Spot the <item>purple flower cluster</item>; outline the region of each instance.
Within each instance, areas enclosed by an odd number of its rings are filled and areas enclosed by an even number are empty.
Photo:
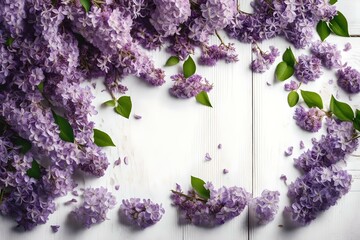
[[[240,187],[223,187],[217,190],[216,191],[211,183],[207,183],[204,187],[210,191],[210,199],[205,199],[201,198],[192,190],[188,191],[187,195],[182,192],[181,188],[177,183],[176,189],[171,196],[173,205],[177,207],[179,211],[179,223],[189,223],[201,226],[212,227],[223,224],[229,220],[239,215],[244,209],[248,203],[252,195]]]
[[[291,220],[300,225],[304,225],[308,224],[318,216],[322,212],[335,205],[338,200],[349,191],[352,177],[344,170],[340,170],[333,166],[331,167],[317,167],[313,168],[308,172],[289,185],[288,195],[292,202],[292,204],[285,208],[285,212],[290,216]]]
[[[261,195],[260,197],[257,197],[251,200],[249,204],[250,209],[254,212],[254,214],[257,219],[259,224],[266,224],[273,220],[278,211],[279,207],[279,198],[280,194],[278,191],[274,191],[264,190]]]
[[[284,84],[284,87],[285,91],[290,91],[297,90],[299,88],[299,84],[295,81],[291,80],[290,83],[288,83]]]
[[[272,64],[273,64],[275,60],[280,54],[280,53],[276,47],[270,46],[270,52],[264,52],[257,47],[258,46],[253,46],[252,50],[255,55],[256,59],[252,61],[251,66],[252,71],[258,73],[262,73],[269,69]]]
[[[160,221],[165,211],[161,204],[153,203],[149,198],[148,200],[144,199],[142,201],[138,198],[133,198],[129,199],[123,200],[120,208],[121,217],[122,215],[128,222],[137,226],[141,228],[146,228],[157,223],[159,221]]]
[[[340,161],[345,159],[345,157],[352,153],[357,149],[358,145],[358,139],[353,139],[354,131],[355,131],[351,122],[339,122],[333,119],[326,119],[327,131],[327,135],[322,135],[320,139],[318,140],[313,139],[312,144],[312,148],[308,150],[295,159],[295,166],[300,169],[306,172],[310,171],[313,167],[328,167]]]
[[[338,68],[340,68],[342,64],[341,61],[341,51],[337,49],[337,45],[326,42],[317,41],[312,44],[311,48],[311,52],[315,57],[319,58],[324,66],[329,69]]]
[[[322,74],[321,67],[321,60],[314,56],[302,55],[298,58],[298,62],[295,66],[295,75],[297,79],[301,82],[306,84],[310,81],[314,81],[319,78]]]
[[[350,67],[346,67],[338,70],[337,73],[338,80],[337,81],[338,85],[345,91],[349,93],[359,93],[360,91],[360,72]]]
[[[201,55],[199,61],[200,64],[209,66],[213,66],[220,60],[225,60],[226,63],[230,63],[238,61],[237,55],[234,48],[233,44],[229,44],[228,46],[221,44],[220,46],[216,45],[208,46],[204,45],[201,49],[202,50]]]
[[[195,74],[188,78],[185,78],[183,74],[178,74],[171,76],[171,78],[174,82],[173,88],[170,88],[170,93],[174,96],[178,98],[189,98],[193,97],[197,95],[202,91],[209,92],[212,88],[212,87],[206,79],[204,79],[199,75]]]
[[[292,117],[296,120],[296,124],[303,129],[310,132],[317,132],[322,126],[322,119],[325,115],[325,113],[321,110],[317,108],[313,107],[306,111],[304,107],[300,106],[301,107],[296,108],[294,117]]]
[[[289,41],[293,43],[296,48],[304,48],[311,42],[313,35],[314,27],[318,21],[322,19],[327,21],[333,18],[336,14],[336,8],[326,0],[311,0],[295,1],[291,0],[287,1],[277,1],[257,0],[251,2],[254,12],[253,14],[249,14],[239,11],[227,27],[226,30],[230,36],[238,39],[243,42],[257,42],[276,37],[274,36],[282,35]]]
[[[116,200],[114,196],[109,192],[108,192],[106,188],[101,187],[99,188],[88,188],[84,190],[83,197],[83,202],[81,206],[73,210],[70,214],[73,219],[80,225],[84,227],[89,228],[94,224],[100,223],[106,220],[106,215],[109,210],[113,208],[116,204]]]

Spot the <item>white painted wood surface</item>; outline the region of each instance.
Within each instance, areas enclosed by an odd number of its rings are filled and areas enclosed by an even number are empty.
[[[252,59],[250,45],[235,42],[240,61],[235,64],[220,63],[215,67],[211,68],[199,66],[197,72],[215,84],[213,91],[209,94],[214,108],[208,108],[196,103],[194,99],[180,100],[171,97],[167,91],[171,84],[169,76],[178,72],[179,67],[166,68],[167,83],[159,88],[152,88],[134,78],[125,79],[133,104],[133,113],[143,116],[141,120],[131,118],[127,120],[100,106],[109,96],[99,82],[94,93],[96,97],[94,104],[100,113],[94,118],[97,128],[109,133],[118,147],[105,149],[111,163],[104,177],[99,179],[78,179],[79,187],[91,187],[107,186],[115,195],[119,204],[108,214],[109,220],[86,230],[77,230],[68,225],[67,216],[76,205],[64,206],[64,202],[70,200],[72,195],[57,200],[57,211],[51,215],[47,224],[39,226],[31,232],[19,233],[13,230],[14,221],[0,217],[0,239],[51,239],[84,240],[109,239],[146,240],[197,240],[201,239],[214,240],[222,239],[281,240],[301,240],[306,239],[329,240],[360,240],[360,231],[358,227],[360,219],[360,159],[356,157],[349,157],[347,169],[353,174],[353,182],[351,192],[341,199],[337,205],[324,213],[309,226],[293,230],[277,226],[284,224],[282,209],[289,202],[286,196],[287,188],[279,178],[281,174],[287,174],[290,183],[300,174],[293,166],[292,157],[284,157],[284,150],[289,146],[294,146],[294,158],[300,154],[299,141],[304,140],[306,147],[310,147],[310,139],[316,135],[300,131],[292,119],[294,109],[289,108],[286,101],[287,94],[283,89],[283,83],[275,83],[273,74],[276,64],[264,74],[252,74],[248,67]],[[184,187],[190,186],[191,174],[213,182],[216,187],[237,185],[245,188],[257,197],[264,189],[279,190],[281,194],[280,212],[274,221],[267,225],[261,227],[248,223],[247,208],[240,216],[229,222],[212,230],[188,225],[184,226],[178,225],[176,209],[171,206],[170,191],[178,183]],[[163,203],[166,212],[163,218],[158,224],[142,231],[135,230],[119,222],[118,211],[121,200],[130,197],[150,198],[154,201]],[[339,92],[340,100],[349,101],[349,97],[337,88],[336,83],[329,85],[328,80],[336,80],[334,72],[328,71],[317,82],[306,85],[302,89],[321,91],[326,104],[332,93]],[[360,1],[339,0],[338,7],[348,18],[351,34],[360,34]],[[338,43],[340,48],[347,42],[351,42],[354,49],[342,55],[350,65],[360,69],[360,39],[331,37],[328,41]],[[261,44],[264,50],[270,45],[277,46],[282,53],[290,44],[279,38]],[[162,66],[169,56],[163,52],[152,52],[157,66]],[[113,163],[119,157],[128,156],[130,164],[114,167]],[[49,227],[53,224],[61,225],[60,231],[54,235]],[[352,97],[351,105],[360,107],[360,96]],[[249,10],[249,0],[241,0],[240,5],[243,10]],[[214,160],[206,162],[204,156],[207,151]],[[222,172],[224,167],[230,171],[226,176]],[[116,184],[120,185],[120,191],[113,189]],[[217,149],[219,142],[224,146],[221,150]],[[225,40],[230,41],[223,35]]]

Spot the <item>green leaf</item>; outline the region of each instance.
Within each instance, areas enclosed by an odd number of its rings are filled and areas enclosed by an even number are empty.
[[[321,20],[320,20],[317,25],[316,28],[317,32],[323,42],[329,35],[330,35],[331,31],[326,22]]]
[[[173,66],[179,63],[179,57],[175,56],[171,56],[167,61],[165,65],[166,66]]]
[[[280,62],[277,66],[275,72],[276,76],[279,81],[284,81],[289,78],[294,74],[294,69],[291,65],[290,67],[286,62]]]
[[[330,110],[339,120],[344,121],[353,121],[354,117],[354,113],[351,107],[347,104],[343,102],[337,101],[332,95],[330,103]]]
[[[86,12],[88,12],[90,9],[91,5],[91,1],[89,0],[80,0],[81,5],[83,6]]]
[[[38,163],[35,159],[32,161],[32,165],[31,168],[27,170],[27,174],[28,176],[33,178],[36,179],[40,179],[41,177],[40,165]]]
[[[100,130],[94,128],[94,143],[98,146],[102,147],[111,146],[115,146],[115,145],[112,140],[110,136],[106,133]]]
[[[20,152],[23,154],[27,153],[31,148],[32,146],[31,142],[27,140],[20,137],[16,137],[13,141],[15,145],[19,146],[21,147]]]
[[[333,5],[338,2],[337,1],[337,0],[331,0],[328,2],[332,5]]]
[[[131,112],[132,106],[132,104],[130,96],[122,96],[117,100],[118,104],[119,105],[115,108],[115,112],[122,116],[126,118],[129,118]]]
[[[197,95],[196,96],[196,101],[203,105],[210,107],[212,107],[210,100],[207,93],[208,92],[202,91]]]
[[[194,61],[191,57],[190,55],[187,60],[184,62],[183,67],[183,71],[185,78],[187,78],[193,75],[196,71],[196,65]]]
[[[101,104],[103,105],[111,107],[115,107],[116,105],[116,101],[114,100],[109,100]]]
[[[314,107],[319,107],[317,108],[322,109],[323,107],[323,103],[322,99],[320,95],[314,92],[309,91],[305,91],[301,90],[301,94],[304,101],[309,108]]]
[[[11,37],[10,37],[6,39],[5,45],[9,47],[12,45],[15,39]]]
[[[356,129],[359,131],[360,131],[360,110],[357,109],[355,113],[355,117],[353,121],[354,127]]]
[[[291,91],[288,95],[287,101],[288,99],[288,105],[291,107],[293,107],[298,103],[299,99],[299,94],[295,91]]]
[[[64,118],[58,115],[53,111],[52,111],[55,122],[59,127],[60,131],[60,135],[59,135],[61,139],[67,142],[71,142],[73,143],[75,139],[73,129],[67,119]]]
[[[293,67],[295,65],[296,61],[296,59],[293,53],[291,48],[289,46],[289,49],[288,47],[284,53],[282,58],[285,63],[287,63],[288,66],[292,66]]]
[[[348,23],[344,15],[339,11],[338,11],[336,16],[330,21],[329,26],[333,33],[334,33],[339,36],[349,37],[350,36],[348,30]]]
[[[191,177],[191,183],[192,187],[196,192],[199,196],[205,199],[209,199],[210,197],[210,190],[209,190],[204,187],[205,183],[202,179],[192,176]]]
[[[37,85],[38,90],[42,93],[43,93],[44,87],[44,82],[39,82],[41,83]]]

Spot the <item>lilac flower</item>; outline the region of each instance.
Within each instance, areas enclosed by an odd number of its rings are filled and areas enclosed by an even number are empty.
[[[299,144],[300,148],[300,149],[304,149],[305,147],[303,140],[302,142],[301,140]]]
[[[277,57],[281,54],[280,53],[276,47],[270,46],[270,53],[261,51],[258,47],[254,46],[252,49],[252,50],[256,57],[256,59],[252,61],[251,66],[252,71],[258,73],[262,73],[269,69],[270,67],[274,62],[276,58]]]
[[[345,44],[343,51],[347,52],[348,51],[352,49],[352,46],[350,42],[349,42]]]
[[[58,232],[58,231],[60,227],[60,225],[51,225],[52,232],[54,233]]]
[[[293,43],[296,48],[304,48],[309,45],[312,41],[315,23],[312,19],[302,18],[297,18],[294,22],[288,25],[283,31],[284,35],[286,39]]]
[[[311,108],[307,111],[301,106],[297,108],[296,108],[294,117],[292,117],[296,120],[296,124],[303,129],[310,132],[316,132],[321,128],[322,124],[322,119],[325,115],[325,113],[319,109],[317,108]]]
[[[186,0],[154,0],[156,7],[155,11],[151,15],[150,21],[157,31],[165,37],[172,35],[178,32],[178,28],[180,24],[185,22],[191,14],[190,6],[190,2]]]
[[[149,198],[148,200],[144,199],[142,201],[138,198],[127,199],[123,200],[119,210],[121,214],[128,222],[141,228],[146,228],[157,223],[157,222],[161,220],[162,216],[165,212],[165,211],[161,204],[153,203]]]
[[[205,161],[209,161],[212,160],[212,159],[209,153],[206,153],[205,156]]]
[[[299,88],[299,84],[295,81],[291,80],[290,83],[286,83],[284,86],[285,91],[293,91],[298,89]]]
[[[261,195],[260,197],[257,197],[251,200],[249,204],[250,209],[254,212],[255,216],[258,220],[259,225],[260,224],[266,224],[273,220],[278,211],[279,207],[278,205],[279,203],[279,198],[280,194],[278,191],[274,191],[264,190]]]
[[[126,155],[124,158],[124,164],[127,165],[128,165],[129,161],[128,163],[128,157]]]
[[[341,53],[337,48],[335,44],[331,44],[327,42],[326,42],[317,41],[312,44],[311,49],[312,54],[318,58],[321,59],[323,65],[329,69],[341,67],[342,63],[341,62]]]
[[[345,170],[339,170],[335,167],[315,167],[305,174],[289,185],[288,195],[291,200],[291,205],[285,208],[285,212],[290,216],[291,220],[301,225],[305,225],[308,224],[318,216],[322,212],[335,205],[339,199],[349,191],[352,177]]]
[[[349,93],[359,93],[360,91],[360,74],[357,70],[350,67],[345,67],[347,68],[339,69],[337,72],[338,81],[337,82],[340,87],[345,91]]]
[[[352,153],[357,149],[358,145],[358,139],[351,140],[355,131],[351,122],[339,122],[333,119],[326,119],[327,135],[322,135],[319,140],[313,139],[312,142],[312,147],[295,159],[295,166],[300,169],[306,172],[310,170],[315,167],[328,167],[340,161],[345,159],[345,157]]]
[[[227,46],[226,46],[222,44],[219,46],[215,45],[209,46],[205,46],[205,45],[200,49],[202,49],[202,53],[200,57],[199,62],[200,64],[209,66],[213,66],[220,60],[224,59],[226,63],[229,63],[238,61],[236,52],[234,47],[232,43]]]
[[[181,187],[177,184],[176,189],[171,196],[173,205],[177,207],[179,211],[179,219],[180,223],[190,223],[197,225],[211,227],[223,224],[226,222],[239,215],[244,209],[251,197],[251,194],[247,192],[242,188],[238,187],[231,187],[229,188],[223,187],[217,190],[215,190],[212,184],[208,182],[204,187],[210,190],[210,198],[206,200],[199,197],[194,191],[190,190],[186,196],[182,191]]]
[[[298,60],[298,62],[295,66],[295,75],[298,80],[306,84],[310,81],[314,81],[319,78],[322,74],[321,67],[321,60],[318,58],[314,56],[301,55]]]
[[[170,93],[174,96],[178,98],[189,98],[193,97],[197,95],[202,91],[209,92],[212,88],[212,87],[206,79],[204,79],[199,75],[195,74],[188,78],[185,78],[183,74],[179,74],[171,76],[171,79],[175,82],[173,86],[170,89]]]
[[[287,157],[291,156],[293,153],[293,146],[291,146],[287,148],[288,149],[284,151],[284,155]]]
[[[70,213],[72,218],[79,224],[90,229],[91,225],[103,222],[106,218],[107,212],[115,206],[116,202],[115,197],[109,192],[108,192],[106,188],[101,187],[99,188],[88,188],[84,190],[83,196],[84,200],[81,206],[77,208]]]

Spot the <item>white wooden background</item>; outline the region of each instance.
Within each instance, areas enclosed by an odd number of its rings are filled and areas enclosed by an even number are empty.
[[[284,157],[284,150],[289,146],[294,146],[294,158],[300,154],[299,141],[304,140],[306,147],[310,147],[310,139],[316,135],[300,131],[292,118],[294,109],[289,108],[286,101],[287,94],[283,89],[283,83],[274,82],[274,69],[280,57],[271,69],[264,74],[252,74],[248,67],[252,59],[250,45],[236,43],[240,61],[235,64],[219,63],[215,68],[199,67],[197,72],[214,83],[214,89],[209,95],[214,107],[212,109],[196,103],[194,99],[180,100],[171,97],[167,91],[171,84],[169,76],[178,72],[180,67],[166,68],[168,82],[160,88],[152,88],[134,78],[125,79],[133,102],[133,112],[144,117],[140,120],[127,120],[117,115],[110,109],[101,108],[100,104],[110,97],[99,82],[95,91],[96,98],[94,104],[100,113],[94,118],[96,127],[103,130],[111,135],[117,147],[105,149],[111,163],[104,177],[100,179],[78,179],[79,187],[90,186],[94,187],[107,186],[115,195],[119,204],[108,214],[109,220],[86,230],[75,230],[67,221],[67,215],[77,205],[64,206],[64,202],[74,197],[70,195],[57,200],[57,211],[51,215],[47,224],[39,226],[31,232],[20,233],[13,230],[14,222],[0,217],[0,239],[73,239],[84,240],[109,239],[148,240],[196,240],[200,239],[215,240],[221,239],[282,240],[301,240],[306,239],[329,240],[360,240],[359,222],[360,218],[360,158],[353,156],[349,158],[347,168],[353,175],[352,191],[341,199],[336,206],[325,212],[308,226],[296,229],[289,229],[278,226],[284,224],[282,209],[288,204],[287,187],[279,178],[281,174],[287,174],[290,183],[300,174],[293,166],[292,157]],[[181,226],[177,224],[177,211],[172,206],[169,198],[171,189],[178,183],[186,189],[190,184],[190,175],[212,181],[216,187],[237,185],[245,188],[257,197],[264,189],[279,190],[281,194],[280,212],[270,224],[260,227],[248,222],[247,208],[240,216],[221,226],[211,229],[202,228],[189,225]],[[158,224],[142,231],[135,230],[119,223],[118,211],[121,200],[130,197],[150,198],[154,201],[163,203],[166,213]],[[328,80],[337,80],[333,71],[327,71],[321,79],[307,85],[303,85],[303,89],[320,91],[327,103],[332,93],[338,92],[340,99],[348,102],[350,97],[339,90],[336,84],[329,85]],[[349,19],[350,34],[360,34],[360,1],[338,0],[338,8]],[[327,40],[338,44],[341,49],[346,42],[351,42],[353,49],[342,56],[350,65],[360,70],[360,38],[341,38],[332,36]],[[290,44],[279,38],[260,44],[265,51],[269,45],[275,45],[282,53]],[[152,52],[156,65],[161,67],[169,56],[163,52]],[[128,156],[130,164],[114,167],[113,162],[119,157]],[[61,225],[59,232],[53,235],[50,228],[51,223]],[[250,11],[249,0],[239,1],[243,10]],[[351,105],[360,107],[360,96],[352,97]],[[203,157],[207,151],[214,160],[206,162]],[[221,172],[225,168],[229,169],[229,173],[225,175]],[[219,143],[223,144],[223,150],[216,149]],[[116,184],[120,185],[120,191],[113,189]],[[224,39],[228,40],[223,32]]]

